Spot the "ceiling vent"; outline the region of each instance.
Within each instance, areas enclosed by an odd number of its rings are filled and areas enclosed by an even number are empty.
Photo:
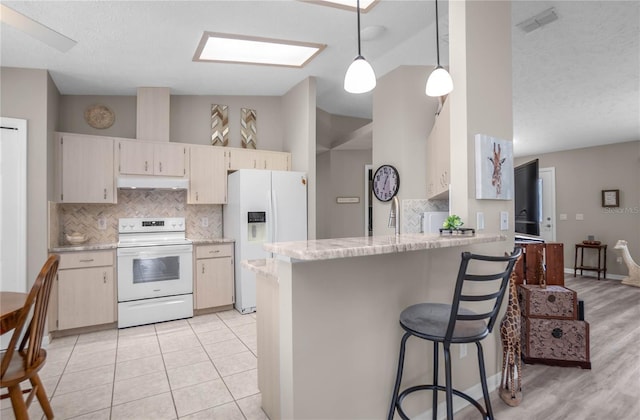
[[[522,30],[526,33],[529,33],[558,19],[558,17],[554,9],[555,8],[550,8],[516,25],[516,26]]]

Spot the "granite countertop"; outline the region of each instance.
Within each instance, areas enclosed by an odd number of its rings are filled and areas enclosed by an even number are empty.
[[[273,258],[266,259],[244,260],[241,262],[242,266],[257,274],[275,278],[279,277],[278,276],[278,260]]]
[[[501,234],[477,234],[473,236],[457,235],[421,234],[400,234],[400,235],[327,239],[290,242],[268,243],[263,246],[266,251],[296,259],[310,261],[385,254],[412,251],[470,245],[491,242],[506,241],[507,237]]]
[[[60,245],[49,249],[49,252],[70,252],[85,251],[106,250],[117,249],[117,243],[92,243],[86,244],[72,245]]]

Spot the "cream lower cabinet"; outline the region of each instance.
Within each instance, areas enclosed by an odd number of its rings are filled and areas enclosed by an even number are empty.
[[[113,138],[65,133],[56,133],[57,140],[56,145],[57,162],[56,166],[57,176],[57,191],[56,200],[63,203],[116,203],[114,184],[114,142]]]
[[[78,252],[62,253],[59,268],[57,280],[57,330],[62,330],[111,323],[116,322],[116,292],[114,268],[114,251],[97,251],[93,252]]]
[[[234,293],[234,269],[233,244],[220,244],[218,245],[201,245],[196,247],[196,262],[195,266],[196,270],[195,281],[195,309],[203,309],[229,305],[233,304],[235,300]]]
[[[190,158],[188,204],[225,204],[227,192],[227,170],[225,166],[225,151],[223,148],[210,146],[195,146],[191,145],[189,154]]]

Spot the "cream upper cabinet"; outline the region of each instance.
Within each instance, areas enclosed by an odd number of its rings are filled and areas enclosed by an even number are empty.
[[[233,244],[221,244],[219,245],[202,245],[196,247],[196,270],[195,277],[196,281],[195,288],[195,309],[202,309],[234,304],[234,275]]]
[[[250,169],[283,170],[290,170],[291,154],[286,152],[280,152],[261,150],[231,148],[227,148],[227,170]]]
[[[116,292],[114,266],[114,251],[98,251],[94,252],[74,252],[61,254],[60,263],[57,280],[57,329],[62,330],[111,323],[116,322]]]
[[[113,138],[65,133],[56,133],[57,163],[56,169],[57,173],[57,198],[59,202],[70,203],[116,203],[114,179],[114,142]]]
[[[187,146],[179,143],[163,143],[136,141],[119,141],[119,173],[130,175],[155,175],[183,177],[186,173],[186,152]]]
[[[222,204],[226,203],[227,182],[227,169],[225,165],[225,151],[222,147],[206,146],[197,146],[191,145],[189,154],[190,158],[189,171],[189,184],[188,204]]]
[[[440,113],[436,118],[436,121],[427,141],[427,149],[428,153],[427,160],[428,165],[427,172],[427,197],[430,199],[446,198],[449,191],[450,179],[450,108],[448,98],[444,104]]]

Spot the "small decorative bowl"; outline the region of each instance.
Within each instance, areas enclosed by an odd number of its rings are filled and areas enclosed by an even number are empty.
[[[87,239],[83,234],[78,233],[74,233],[70,235],[69,234],[65,235],[67,240],[70,244],[75,245],[84,243]]]

